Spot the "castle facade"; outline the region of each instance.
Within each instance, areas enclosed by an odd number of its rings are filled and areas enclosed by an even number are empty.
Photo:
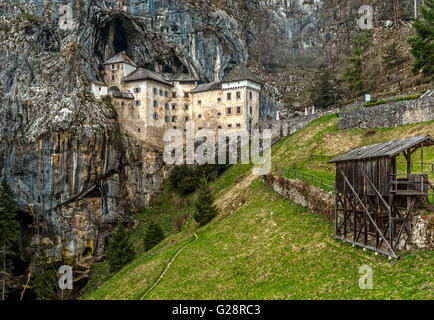
[[[93,81],[91,90],[98,99],[108,95],[117,111],[120,121],[128,132],[133,136],[156,146],[162,146],[164,133],[168,129],[175,129],[186,130],[186,123],[194,120],[196,131],[204,128],[213,130],[224,129],[234,133],[254,128],[259,121],[259,97],[261,89],[261,83],[244,65],[239,65],[218,82],[199,84],[199,79],[186,74],[177,74],[159,73],[138,67],[125,53],[121,52],[104,63],[104,82]]]

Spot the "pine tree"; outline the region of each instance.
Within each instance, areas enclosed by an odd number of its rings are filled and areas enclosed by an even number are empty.
[[[1,182],[0,197],[0,244],[2,247],[2,269],[3,273],[2,280],[2,299],[5,300],[5,279],[8,269],[7,258],[10,253],[10,249],[14,242],[18,239],[19,235],[19,224],[16,220],[17,210],[13,192],[6,180],[3,178]]]
[[[310,97],[314,106],[318,108],[325,108],[330,106],[334,104],[338,93],[336,88],[334,84],[335,80],[332,75],[330,71],[325,70],[320,73],[317,81],[314,83],[310,90]]]
[[[144,245],[145,251],[148,251],[154,247],[159,243],[165,238],[163,231],[158,223],[151,221],[147,226],[145,233],[144,241]]]
[[[433,43],[434,35],[434,0],[425,0],[424,5],[421,9],[423,20],[416,19],[413,23],[416,33],[414,37],[409,39],[409,42],[412,48],[411,52],[415,59],[413,66],[413,72],[416,73],[421,70],[426,75],[432,76],[434,72],[434,41]]]
[[[371,44],[372,32],[371,30],[366,30],[363,34],[353,40],[352,56],[346,58],[351,65],[344,71],[344,76],[350,90],[356,90],[356,93],[359,95],[366,93],[368,89],[363,79],[364,63],[366,59],[364,55],[368,49]]]
[[[212,192],[210,189],[206,179],[201,179],[199,190],[199,194],[196,202],[195,203],[195,212],[194,217],[195,221],[201,225],[205,225],[210,221],[216,216],[218,211],[214,204],[214,197]]]
[[[118,272],[124,266],[135,258],[135,252],[129,241],[128,234],[123,226],[118,229],[118,230],[112,237],[109,243],[107,250],[106,257],[108,261],[110,268],[110,272]]]

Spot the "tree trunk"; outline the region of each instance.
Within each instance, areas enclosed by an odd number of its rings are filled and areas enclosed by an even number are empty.
[[[5,239],[3,242],[3,265],[2,288],[2,299],[4,302],[5,298],[5,278],[6,274],[5,263],[5,258],[6,254],[5,249]]]

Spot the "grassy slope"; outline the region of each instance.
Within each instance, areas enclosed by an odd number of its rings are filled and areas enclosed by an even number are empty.
[[[259,178],[250,175],[250,166],[237,165],[230,168],[214,185],[220,210],[219,217],[199,231],[199,240],[187,247],[172,265],[165,277],[146,298],[151,299],[348,299],[352,298],[369,299],[417,299],[433,299],[433,252],[424,250],[416,253],[404,254],[403,259],[392,261],[332,239],[333,224],[282,197],[263,184]],[[413,135],[428,134],[434,135],[434,122],[389,129],[379,129],[374,136],[365,136],[365,130],[336,131],[337,117],[328,117],[315,122],[297,134],[282,141],[273,147],[273,167],[286,167],[295,164],[307,171],[332,179],[334,174],[325,161],[357,146]],[[137,299],[142,295],[162,271],[172,255],[184,244],[193,239],[184,231],[170,237],[148,253],[143,254],[90,295],[89,299]],[[358,288],[359,267],[366,264],[373,268],[374,290],[362,290]],[[178,212],[175,206],[166,205],[166,212],[173,216]],[[433,150],[427,149],[425,153],[430,162],[434,162]],[[190,230],[197,230],[195,223],[190,220],[189,225]],[[310,157],[311,153],[323,157]]]

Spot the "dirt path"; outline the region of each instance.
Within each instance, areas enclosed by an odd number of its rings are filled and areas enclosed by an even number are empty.
[[[178,250],[174,256],[171,259],[167,265],[165,269],[157,280],[144,294],[140,299],[141,300],[143,300],[154,288],[163,278],[169,269],[171,265],[179,254],[188,246],[198,240],[198,236],[197,233],[194,232],[193,234],[195,238],[194,240],[188,243]],[[186,224],[185,225],[186,232],[189,233],[189,231]]]

